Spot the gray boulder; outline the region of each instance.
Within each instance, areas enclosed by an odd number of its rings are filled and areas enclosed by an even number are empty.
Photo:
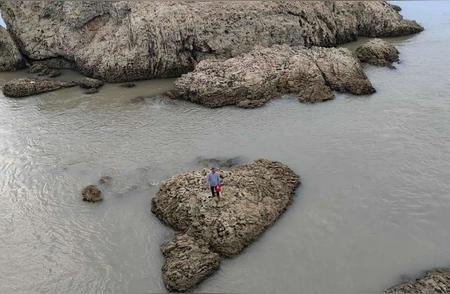
[[[392,67],[392,64],[399,61],[399,51],[390,43],[384,40],[380,39],[372,39],[357,48],[356,53],[357,56],[361,62],[372,64],[372,65]]]
[[[14,71],[25,67],[25,61],[22,56],[16,45],[6,29],[0,26],[0,71]]]
[[[229,170],[221,170],[222,184],[222,191],[219,199],[210,199],[210,193],[206,181],[207,169],[189,172],[169,179],[161,184],[159,192],[152,200],[152,212],[162,221],[183,234],[167,245],[162,246],[166,261],[163,271],[163,277],[168,290],[184,291],[190,288],[218,269],[217,254],[223,257],[231,257],[237,255],[260,236],[264,231],[278,219],[292,201],[296,188],[300,183],[299,177],[283,163],[260,159],[249,164],[234,167]]]
[[[258,48],[248,53],[226,60],[205,60],[199,63],[193,72],[184,75],[175,81],[175,92],[177,97],[210,107],[218,107],[228,105],[235,105],[246,108],[252,108],[261,106],[272,98],[285,94],[290,94],[298,96],[301,102],[313,103],[329,100],[334,98],[332,91],[347,92],[358,95],[374,93],[374,89],[364,73],[358,60],[348,49],[340,48],[328,48],[314,47],[310,48],[298,47],[290,47],[286,45],[276,45],[269,48]]]
[[[31,60],[65,60],[86,75],[112,82],[119,82],[160,77],[176,77],[193,69],[198,62],[207,58],[229,58],[250,51],[257,45],[266,47],[278,44],[287,44],[293,46],[333,46],[355,40],[360,36],[373,37],[400,36],[419,32],[424,29],[415,22],[406,20],[385,1],[293,1],[289,0],[273,1],[133,1],[46,1],[0,0],[0,9],[10,32],[18,42],[22,52]]]
[[[71,82],[54,80],[44,79],[39,79],[21,78],[8,81],[3,87],[3,94],[8,97],[19,98],[27,96],[36,95],[41,93],[53,91],[63,88],[72,87],[78,85],[74,82]]]

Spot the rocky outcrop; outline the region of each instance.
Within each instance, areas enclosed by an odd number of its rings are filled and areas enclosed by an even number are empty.
[[[428,272],[422,277],[413,281],[401,284],[391,288],[385,291],[385,293],[450,293],[450,269],[440,269]]]
[[[178,234],[175,239],[161,246],[162,253],[166,259],[162,269],[163,275],[163,281],[169,291],[185,291],[196,285],[219,269],[220,263],[220,258],[219,254],[212,252],[209,248],[208,244],[203,240],[195,239],[187,234]]]
[[[192,70],[199,61],[208,58],[230,58],[249,51],[256,45],[267,47],[277,44],[287,44],[293,46],[331,46],[355,40],[358,36],[379,37],[407,35],[421,31],[422,27],[415,22],[406,20],[390,5],[382,1],[293,1],[289,0],[271,1],[107,1],[46,1],[0,0],[0,10],[11,34],[19,45],[22,52],[31,60],[64,60],[86,75],[108,81],[117,82],[160,77],[175,77]]]
[[[296,187],[300,182],[299,177],[290,169],[282,163],[267,160],[258,160],[249,164],[234,167],[229,170],[221,170],[222,184],[222,190],[220,200],[210,198],[210,192],[206,184],[207,169],[189,172],[169,179],[161,184],[160,190],[152,200],[152,212],[161,220],[176,230],[183,233],[167,245],[162,246],[163,252],[167,259],[163,269],[163,275],[166,286],[170,290],[185,291],[219,268],[216,254],[225,257],[231,257],[238,254],[260,236],[284,212],[294,196]]]
[[[178,98],[184,99],[210,107],[218,107],[228,105],[236,105],[240,107],[251,108],[261,106],[270,99],[285,94],[297,95],[300,101],[310,103],[326,101],[334,98],[333,90],[352,93],[357,95],[370,94],[375,91],[362,69],[358,60],[348,49],[314,47],[310,48],[298,47],[290,47],[286,45],[276,45],[269,48],[259,48],[245,54],[224,61],[218,60],[205,60],[199,63],[193,72],[184,75],[175,82],[175,92]]]
[[[14,71],[25,67],[25,61],[22,56],[16,45],[6,29],[0,26],[0,71]]]
[[[399,61],[399,51],[390,43],[384,40],[380,39],[373,39],[360,46],[356,49],[356,54],[360,61],[366,63],[379,66],[385,66],[392,67],[392,64]]]
[[[21,78],[8,81],[3,87],[3,94],[8,97],[19,98],[57,90],[63,88],[72,87],[78,85],[74,82],[53,80],[47,79],[39,79]]]
[[[83,189],[81,193],[83,202],[84,201],[91,202],[97,202],[102,200],[103,199],[101,194],[102,194],[100,189],[97,186],[93,185],[89,185]]]

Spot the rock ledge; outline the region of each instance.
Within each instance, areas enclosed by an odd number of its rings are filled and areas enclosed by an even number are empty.
[[[333,90],[352,93],[357,95],[370,94],[375,91],[362,69],[358,59],[347,49],[342,48],[300,47],[290,47],[286,45],[276,45],[269,48],[258,48],[248,53],[226,60],[205,60],[199,63],[193,72],[184,75],[175,82],[175,95],[179,98],[211,107],[218,107],[228,105],[235,105],[245,108],[252,108],[261,106],[271,99],[284,94],[290,94],[298,96],[301,102],[313,103],[334,99]]]

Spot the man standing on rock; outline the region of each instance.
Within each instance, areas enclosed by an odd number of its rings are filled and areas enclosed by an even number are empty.
[[[220,184],[220,175],[213,166],[210,173],[208,173],[207,180],[213,197],[217,195],[218,199],[219,199],[219,193],[216,189]]]

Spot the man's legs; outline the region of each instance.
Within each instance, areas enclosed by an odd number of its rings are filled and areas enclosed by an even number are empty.
[[[212,197],[214,197],[216,193],[215,188],[216,187],[212,186],[209,188],[211,189]]]

